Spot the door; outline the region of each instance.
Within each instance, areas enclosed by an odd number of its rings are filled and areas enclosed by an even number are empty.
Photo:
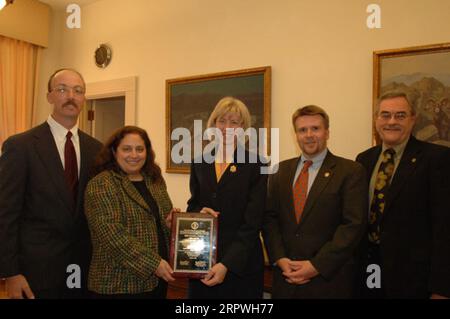
[[[105,98],[88,100],[86,103],[86,107],[82,119],[83,125],[79,125],[83,130],[103,143],[105,143],[115,130],[124,126],[125,120],[125,96],[120,96],[118,97]]]

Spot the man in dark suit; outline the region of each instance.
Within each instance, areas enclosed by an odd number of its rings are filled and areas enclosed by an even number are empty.
[[[348,298],[352,296],[355,266],[354,253],[364,231],[367,221],[367,188],[364,169],[360,164],[334,155],[327,149],[327,141],[329,137],[329,118],[325,111],[318,106],[310,105],[299,109],[294,113],[292,119],[298,143],[302,151],[302,156],[280,162],[278,171],[269,177],[268,203],[263,226],[263,234],[270,261],[275,264],[272,294],[273,298]]]
[[[83,209],[83,193],[88,180],[88,173],[95,157],[101,147],[101,143],[78,129],[77,124],[78,116],[85,101],[85,83],[82,77],[77,71],[70,69],[60,69],[49,78],[47,98],[54,110],[46,122],[26,132],[11,137],[4,142],[0,162],[0,277],[6,278],[7,294],[12,298],[59,298],[82,297],[86,287],[85,281],[91,250],[89,235]],[[74,278],[68,278],[72,273]]]
[[[450,297],[450,203],[449,199],[450,189],[449,185],[450,149],[445,147],[420,141],[411,135],[416,119],[416,113],[406,94],[399,92],[390,92],[381,97],[377,103],[375,125],[382,143],[358,155],[357,161],[365,166],[370,184],[369,189],[370,203],[368,232],[362,242],[361,249],[362,262],[360,283],[362,290],[362,298],[438,298],[443,296]],[[379,266],[378,274],[372,271],[366,272],[368,264]],[[382,276],[378,279],[379,285],[375,276]]]

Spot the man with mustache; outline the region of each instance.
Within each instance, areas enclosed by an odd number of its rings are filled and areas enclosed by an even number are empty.
[[[83,297],[87,287],[85,280],[90,259],[90,238],[83,210],[83,193],[89,177],[88,173],[101,146],[100,142],[79,130],[77,124],[78,117],[85,101],[85,83],[80,73],[72,69],[60,69],[53,73],[48,82],[47,101],[53,105],[53,112],[44,123],[28,131],[11,137],[4,142],[0,162],[0,278],[6,278],[7,293],[10,298],[60,298]]]
[[[377,103],[375,113],[375,126],[382,143],[358,155],[357,160],[366,167],[368,180],[370,203],[368,231],[361,245],[362,266],[361,271],[361,298],[433,298],[450,297],[450,203],[449,199],[450,191],[450,149],[445,147],[420,141],[411,135],[416,119],[416,112],[407,95],[401,92],[389,92],[381,97]],[[367,265],[372,265],[371,271],[367,272]]]
[[[298,143],[302,152],[301,156],[281,162],[277,173],[269,177],[268,200],[263,226],[264,239],[271,262],[277,266],[274,268],[272,298],[351,298],[353,293],[356,265],[354,256],[355,250],[363,235],[367,221],[367,186],[364,169],[360,164],[334,155],[327,149],[327,141],[329,137],[329,117],[323,109],[314,105],[309,105],[297,110],[291,117]]]

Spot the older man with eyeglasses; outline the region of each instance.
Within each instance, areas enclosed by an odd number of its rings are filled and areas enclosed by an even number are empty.
[[[390,92],[379,98],[375,114],[375,126],[382,143],[358,155],[357,161],[365,166],[369,182],[369,219],[367,235],[361,245],[360,298],[435,298],[450,297],[450,182],[450,149],[445,147],[417,140],[412,134],[416,119],[416,111],[407,94],[400,92]]]
[[[7,293],[10,298],[60,298],[85,297],[87,269],[89,264],[91,248],[89,233],[83,210],[83,193],[89,177],[88,173],[96,155],[101,147],[101,143],[78,129],[77,121],[85,100],[85,83],[80,73],[72,69],[61,69],[54,72],[49,78],[47,98],[49,103],[53,105],[53,112],[44,123],[26,132],[11,137],[4,142],[0,164],[0,278],[6,278]]]

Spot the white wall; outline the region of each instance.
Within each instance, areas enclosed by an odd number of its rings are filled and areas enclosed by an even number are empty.
[[[280,159],[285,159],[298,154],[290,124],[290,116],[296,108],[308,104],[316,104],[326,108],[331,118],[330,148],[334,153],[350,158],[371,145],[372,51],[446,42],[450,42],[450,0],[378,0],[382,10],[382,29],[369,30],[366,25],[366,7],[375,1],[353,0],[231,0],[227,1],[215,0],[102,0],[82,8],[82,27],[79,31],[65,29],[65,12],[54,13],[50,44],[42,64],[42,79],[46,80],[55,67],[72,66],[81,71],[88,82],[93,82],[138,75],[138,125],[148,130],[155,147],[158,161],[165,170],[165,79],[269,65],[272,69],[272,127],[280,128]],[[189,195],[187,175],[165,174],[170,194],[175,205],[184,209]],[[94,65],[93,52],[100,43],[109,43],[113,49],[113,61],[106,70],[99,69]],[[44,120],[49,110],[42,95],[43,106],[40,120]]]
[[[49,34],[49,47],[42,50],[41,60],[39,64],[38,77],[38,92],[40,92],[38,96],[38,107],[36,110],[36,124],[39,124],[47,119],[48,115],[52,110],[50,105],[48,104],[46,96],[49,76],[61,66],[61,49],[63,45],[67,45],[62,37],[63,23],[64,14],[51,11],[51,24]]]

